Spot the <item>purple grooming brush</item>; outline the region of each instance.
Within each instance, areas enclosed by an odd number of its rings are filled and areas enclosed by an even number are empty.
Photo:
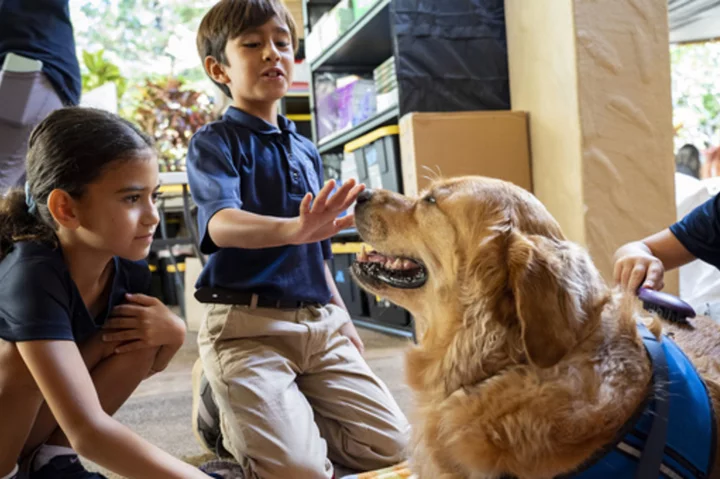
[[[693,318],[697,315],[694,310],[688,303],[673,295],[641,287],[638,291],[638,297],[643,303],[643,307],[647,310],[656,313],[666,320],[678,323],[688,323],[687,318]]]

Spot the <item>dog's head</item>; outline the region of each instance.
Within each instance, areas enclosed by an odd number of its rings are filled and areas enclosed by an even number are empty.
[[[549,367],[561,360],[577,343],[607,298],[607,289],[585,251],[565,238],[558,224],[541,203],[527,191],[503,181],[480,177],[463,177],[434,182],[426,192],[414,199],[382,190],[365,192],[356,205],[356,224],[362,238],[374,250],[360,255],[352,267],[353,275],[362,287],[409,310],[416,319],[421,343],[466,334],[474,335],[475,347],[482,350],[478,362],[484,362],[482,375],[487,376],[513,363],[528,361],[540,367]]]

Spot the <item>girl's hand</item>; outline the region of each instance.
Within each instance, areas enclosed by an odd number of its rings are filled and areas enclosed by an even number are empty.
[[[126,294],[127,303],[116,306],[111,313],[111,318],[106,322],[104,329],[114,331],[103,334],[103,340],[107,342],[120,341],[126,342],[116,348],[115,353],[125,353],[147,348],[168,347],[177,350],[183,344],[185,337],[185,323],[175,315],[160,301],[156,298],[140,294]]]

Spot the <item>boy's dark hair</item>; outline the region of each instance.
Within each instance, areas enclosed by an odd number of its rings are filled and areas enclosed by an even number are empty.
[[[198,30],[196,41],[199,56],[204,67],[205,58],[211,56],[221,63],[228,65],[225,49],[227,42],[236,38],[248,29],[260,27],[275,16],[285,23],[290,31],[294,52],[298,49],[298,40],[296,23],[286,6],[279,0],[220,0],[204,15]],[[221,84],[210,78],[228,97],[232,98],[231,93],[227,85]]]
[[[675,158],[676,166],[676,171],[699,179],[701,166],[699,150],[692,144],[684,144],[678,151]]]
[[[91,108],[69,107],[54,111],[33,130],[30,136],[26,161],[27,184],[25,190],[15,189],[8,192],[5,197],[0,196],[0,260],[4,257],[16,241],[31,240],[57,246],[56,226],[47,206],[48,197],[53,190],[62,189],[74,198],[80,198],[85,192],[88,185],[99,178],[108,165],[115,162],[133,159],[137,152],[153,148],[153,141],[133,124],[111,113]]]

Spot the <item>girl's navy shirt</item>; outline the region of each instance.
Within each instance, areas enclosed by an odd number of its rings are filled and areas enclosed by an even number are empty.
[[[69,272],[60,249],[36,242],[17,242],[0,264],[0,339],[12,342],[39,340],[71,340],[79,343],[87,339],[102,327],[114,307],[126,302],[125,293],[149,294],[151,275],[146,262],[136,262],[114,257],[115,271],[106,308],[96,317],[91,317]]]

